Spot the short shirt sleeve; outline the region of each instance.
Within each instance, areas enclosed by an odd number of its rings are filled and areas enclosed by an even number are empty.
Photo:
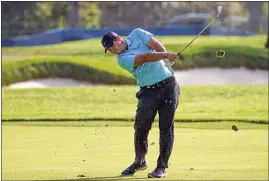
[[[145,30],[138,28],[134,30],[138,38],[146,45],[148,45],[149,38],[150,39],[153,35],[153,34]]]
[[[124,56],[119,56],[118,59],[118,63],[121,67],[130,72],[132,72],[134,70],[135,56],[136,55],[125,55],[127,56],[122,55]]]

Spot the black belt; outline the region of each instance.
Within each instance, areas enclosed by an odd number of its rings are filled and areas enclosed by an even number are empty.
[[[172,82],[176,80],[174,76],[167,78],[163,80],[152,85],[142,87],[140,88],[145,89],[146,88],[147,89],[151,89],[160,88],[167,84],[167,83]]]

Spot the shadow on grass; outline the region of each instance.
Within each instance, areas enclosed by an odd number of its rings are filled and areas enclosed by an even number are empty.
[[[45,180],[48,181],[80,181],[78,180],[85,181],[93,181],[108,180],[146,180],[149,178],[137,178],[130,176],[125,176],[125,177],[119,175],[117,176],[100,177],[89,177],[91,178],[83,177],[75,179],[71,179],[57,180]]]

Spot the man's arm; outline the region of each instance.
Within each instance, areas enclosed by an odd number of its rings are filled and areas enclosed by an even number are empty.
[[[134,67],[137,67],[142,64],[148,62],[153,62],[158,61],[167,57],[166,56],[167,53],[163,52],[147,52],[149,53],[140,54],[135,56]]]
[[[146,53],[138,55],[135,56],[134,65],[134,67],[137,67],[142,64],[148,62],[154,62],[158,61],[162,59],[167,59],[171,62],[174,62],[177,58],[178,60],[178,57],[176,53],[170,52],[166,53],[168,52],[150,52]]]
[[[148,46],[154,50],[156,51],[154,52],[150,52],[138,55],[136,55],[134,65],[134,67],[137,67],[142,64],[146,62],[153,62],[158,61],[162,59],[168,59],[174,61],[177,57],[178,56],[174,53],[167,53],[165,47],[157,40],[152,37],[151,37],[148,42]]]
[[[152,37],[151,37],[148,42],[148,45],[149,47],[157,52],[167,52],[165,48],[159,41]]]

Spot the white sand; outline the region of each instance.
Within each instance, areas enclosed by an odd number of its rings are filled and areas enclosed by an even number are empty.
[[[45,79],[39,79],[22,82],[13,84],[7,87],[12,88],[38,88],[53,87],[57,87],[74,86],[90,86],[97,85],[87,82],[80,82],[75,80],[63,78],[49,78]]]
[[[233,84],[268,84],[268,71],[264,70],[251,70],[244,68],[227,69],[213,68],[200,68],[198,69],[193,69],[186,71],[176,71],[175,76],[177,80],[181,86],[188,85],[207,85],[212,84],[216,85]],[[70,79],[54,78],[54,79],[51,78],[47,79],[42,79],[34,80],[13,84],[8,87],[11,88],[36,88],[53,87],[76,86],[95,86],[97,85],[87,82],[81,82]]]
[[[196,68],[198,69],[193,69],[186,71],[178,71],[174,74],[177,80],[180,85],[198,85],[213,84],[217,85],[232,84],[268,84],[268,71],[264,70],[251,70],[244,68],[225,69],[217,68]]]

